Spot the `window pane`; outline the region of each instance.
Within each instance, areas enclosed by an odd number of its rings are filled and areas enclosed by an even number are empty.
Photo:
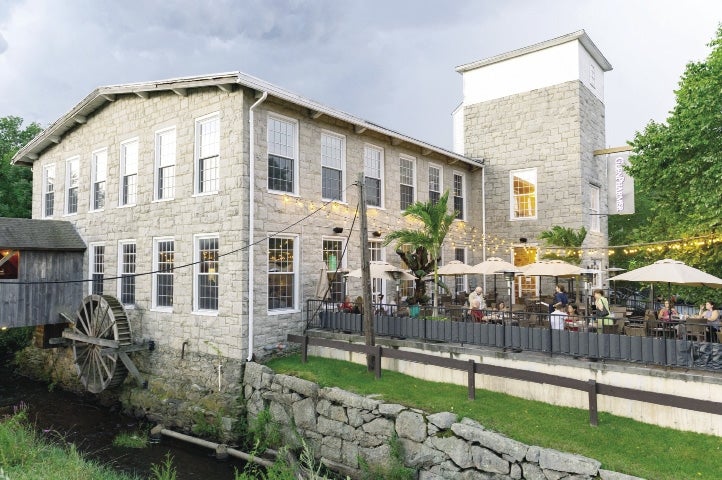
[[[68,214],[77,213],[78,207],[78,196],[79,174],[79,164],[78,160],[74,160],[67,163],[67,191],[66,210]]]
[[[268,240],[268,310],[289,309],[295,308],[296,304],[295,299],[295,270],[294,247],[294,239],[290,238],[285,238],[275,237]]]
[[[536,216],[536,170],[527,170],[525,171],[513,172],[512,177],[512,188],[514,200],[513,211],[513,218],[527,218]]]
[[[125,305],[131,305],[135,303],[135,282],[136,278],[134,274],[136,273],[136,243],[129,243],[127,244],[122,244],[121,259],[121,302]]]
[[[160,199],[173,198],[174,194],[174,176],[175,166],[167,166],[159,169],[158,176],[158,198]]]
[[[134,205],[136,202],[137,174],[127,175],[123,177],[123,188],[122,205]]]
[[[283,156],[289,158],[295,158],[295,124],[278,119],[273,117],[269,117],[268,122],[268,151],[269,155]]]
[[[293,192],[294,162],[292,159],[275,156],[269,154],[268,173],[268,186],[269,190],[288,192]]]
[[[198,143],[198,193],[219,191],[219,147],[220,141],[219,118],[213,118],[198,123],[197,139]]]
[[[322,167],[322,197],[325,199],[341,200],[342,183],[342,174],[341,170],[337,170],[330,168]]]
[[[325,134],[322,134],[321,139],[322,152],[321,156],[322,160],[322,166],[329,167],[338,170],[342,170],[342,148],[343,140],[342,138]]]
[[[55,173],[55,166],[47,166],[44,175],[43,198],[43,203],[44,205],[43,214],[46,218],[52,216],[54,212],[54,195]]]
[[[454,208],[457,212],[456,218],[462,220],[465,218],[464,205],[464,177],[458,174],[454,174],[453,179],[454,204]]]
[[[400,207],[403,211],[414,202],[415,170],[415,163],[412,159],[400,158],[400,182],[401,186],[400,193]]]
[[[156,284],[155,305],[159,307],[172,307],[173,303],[173,278],[174,256],[174,240],[167,240],[157,242],[157,255],[155,269],[155,280]]]
[[[91,264],[92,281],[91,292],[98,295],[103,295],[104,289],[104,284],[103,280],[104,276],[104,260],[105,246],[94,246],[91,252],[92,255]]]
[[[218,238],[202,238],[198,240],[198,259],[200,262],[197,266],[197,296],[197,308],[201,310],[218,310],[218,270],[219,266],[218,257]]]
[[[138,142],[134,141],[121,145],[121,164],[122,186],[120,205],[134,205],[136,201],[137,167],[138,157]]]
[[[380,180],[372,178],[366,177],[365,181],[366,191],[366,195],[367,205],[374,206],[381,206],[381,189]]]
[[[157,199],[168,199],[174,197],[176,150],[176,132],[173,130],[157,134],[156,139]]]
[[[218,191],[219,187],[219,159],[218,155],[213,157],[199,159],[199,192],[211,192]]]
[[[342,266],[343,242],[342,240],[323,240],[323,259],[327,266],[328,272],[332,273]],[[343,302],[343,279],[341,275],[339,275],[331,280],[328,298],[335,302]]]

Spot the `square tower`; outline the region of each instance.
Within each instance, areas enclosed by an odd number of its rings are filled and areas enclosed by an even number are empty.
[[[483,159],[485,163],[485,192],[486,256],[499,256],[520,265],[533,262],[541,256],[539,233],[556,225],[578,229],[583,226],[587,229],[581,265],[599,270],[594,283],[602,284],[601,270],[607,266],[607,185],[605,164],[592,154],[605,146],[604,74],[613,67],[583,30],[456,68],[463,80],[463,101],[453,114],[455,150],[470,157]],[[533,295],[539,286],[531,279],[517,285],[517,293]]]

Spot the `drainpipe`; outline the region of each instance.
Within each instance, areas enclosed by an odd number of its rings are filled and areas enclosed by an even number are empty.
[[[264,91],[261,96],[249,109],[249,214],[248,227],[249,231],[248,266],[248,354],[247,361],[252,361],[253,357],[254,343],[254,240],[255,218],[255,140],[255,128],[254,109],[267,99],[268,92]]]
[[[481,214],[482,218],[482,261],[486,261],[486,251],[487,247],[486,230],[486,209],[485,186],[485,170],[486,166],[484,165],[482,168],[482,176],[481,180],[482,186],[482,210]],[[484,295],[486,296],[487,292],[486,287],[486,274],[483,275]]]

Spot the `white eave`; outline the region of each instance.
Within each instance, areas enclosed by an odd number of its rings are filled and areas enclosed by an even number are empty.
[[[583,29],[575,32],[542,42],[484,59],[458,66],[455,70],[460,73],[462,73],[489,65],[525,55],[559,45],[573,41],[578,40],[597,63],[604,72],[612,70],[612,65],[604,56]]]
[[[17,152],[12,159],[13,164],[31,165],[50,146],[60,143],[64,135],[77,124],[83,124],[93,112],[116,100],[119,95],[135,95],[146,99],[155,91],[171,91],[182,96],[187,95],[189,89],[215,86],[224,91],[229,92],[237,85],[260,92],[265,91],[269,96],[307,108],[312,118],[317,118],[324,115],[349,123],[358,134],[368,130],[389,137],[392,144],[406,143],[420,149],[421,155],[428,155],[433,152],[455,161],[460,161],[474,167],[483,167],[483,161],[469,158],[451,151],[413,138],[305,98],[257,78],[240,72],[230,72],[213,75],[177,78],[157,81],[116,85],[97,88],[67,113],[52,124]]]

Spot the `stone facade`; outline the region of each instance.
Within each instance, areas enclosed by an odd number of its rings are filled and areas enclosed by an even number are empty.
[[[600,461],[578,455],[527,445],[486,429],[476,421],[448,412],[432,414],[358,395],[336,388],[321,388],[317,384],[291,376],[276,374],[267,367],[251,362],[246,364],[243,386],[250,422],[262,410],[269,409],[273,419],[281,424],[287,443],[296,444],[295,429],[308,443],[322,462],[355,478],[361,478],[359,458],[365,459],[369,465],[379,466],[387,463],[390,456],[389,440],[397,435],[403,448],[403,461],[406,466],[418,470],[418,479],[488,479],[577,480],[599,478],[606,480],[631,480],[638,478],[601,469]]]

